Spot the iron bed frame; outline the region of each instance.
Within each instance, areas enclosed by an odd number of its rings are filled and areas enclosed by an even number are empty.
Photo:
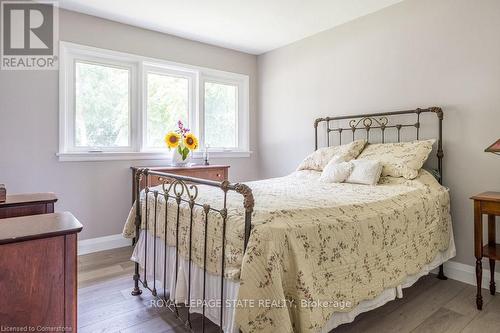
[[[139,284],[150,291],[154,297],[163,301],[192,332],[193,326],[189,305],[181,306],[175,302],[171,303],[167,298],[166,281],[167,274],[166,269],[166,242],[167,224],[165,228],[165,245],[163,277],[163,294],[158,293],[156,281],[157,273],[156,269],[157,215],[158,198],[162,196],[165,200],[165,223],[166,225],[169,209],[169,199],[172,203],[176,217],[175,275],[174,280],[176,286],[179,266],[179,215],[181,203],[187,204],[189,211],[188,278],[187,292],[189,301],[191,294],[192,232],[193,220],[193,209],[199,206],[204,212],[204,243],[203,266],[203,284],[202,293],[203,297],[201,331],[205,333],[205,325],[206,279],[207,275],[206,265],[207,255],[207,229],[209,221],[208,217],[210,212],[219,213],[222,219],[222,236],[221,255],[224,259],[225,251],[227,214],[227,194],[231,191],[241,194],[243,199],[244,215],[244,226],[243,251],[245,251],[250,237],[254,199],[251,188],[241,183],[232,184],[227,181],[220,182],[153,171],[144,168],[136,170],[135,178],[136,184],[136,197],[135,236],[134,240],[137,241],[141,232],[142,214],[140,195],[142,182],[146,182],[144,189],[145,201],[145,218],[148,222],[148,197],[152,195],[154,199],[153,266],[153,276],[152,287],[147,280],[147,240],[148,226],[143,230],[145,243],[144,258],[144,278],[141,279],[139,262],[135,262],[135,269],[133,277],[134,283],[132,295],[136,296],[142,293]],[[354,142],[357,132],[364,131],[366,139],[370,141],[370,133],[374,130],[380,130],[382,143],[386,141],[386,132],[392,129],[397,131],[397,141],[401,142],[401,131],[405,128],[414,128],[416,132],[416,139],[420,139],[421,114],[428,113],[434,113],[438,118],[437,164],[438,180],[442,185],[443,177],[443,162],[442,133],[443,111],[438,106],[429,108],[346,116],[329,117],[316,119],[314,123],[315,143],[315,150],[318,150],[318,129],[320,124],[325,124],[326,138],[326,146],[330,146],[332,133],[338,133],[339,144],[342,144],[343,133],[350,132],[350,137]],[[223,192],[222,208],[215,208],[206,203],[197,202],[199,185],[203,185],[218,188]],[[220,277],[221,285],[220,293],[221,307],[218,328],[222,332],[224,318],[224,268],[225,260],[221,260],[221,273]],[[397,123],[391,123],[389,118],[413,114],[417,119],[411,122]],[[161,192],[149,186],[149,175],[158,176],[163,183]],[[331,128],[331,122],[347,122],[348,125]],[[438,279],[447,279],[443,271],[443,265],[440,265]],[[181,309],[187,310],[186,319],[182,318]]]

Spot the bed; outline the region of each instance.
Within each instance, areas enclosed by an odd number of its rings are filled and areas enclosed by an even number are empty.
[[[439,277],[445,279],[441,264],[455,255],[447,189],[442,184],[442,111],[439,107],[355,116],[323,118],[315,120],[315,148],[319,145],[318,129],[323,125],[326,132],[325,145],[330,146],[335,133],[339,144],[346,140],[346,132],[352,141],[362,131],[368,140],[384,141],[391,130],[399,142],[406,129],[414,129],[419,140],[422,123],[420,117],[424,114],[435,114],[438,120],[437,169],[434,174],[422,168],[415,179],[383,177],[377,186],[323,183],[319,181],[320,171],[299,170],[287,176],[242,184],[233,184],[158,173],[143,169],[137,171],[136,180],[139,184],[148,173],[164,177],[163,185],[150,188],[147,183],[130,213],[124,228],[123,236],[137,239],[132,259],[136,262],[133,296],[141,293],[140,284],[166,303],[192,329],[191,313],[199,313],[203,315],[202,331],[205,325],[204,318],[217,323],[223,332],[327,332],[340,324],[352,321],[358,313],[368,311],[402,295],[402,289],[411,285],[420,277],[439,267]],[[415,116],[417,121],[391,124],[388,119]],[[182,316],[180,308],[188,310]],[[346,128],[340,123],[348,120]],[[379,129],[378,137],[372,133]]]

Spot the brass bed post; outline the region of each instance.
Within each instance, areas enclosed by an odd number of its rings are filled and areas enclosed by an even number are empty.
[[[251,188],[245,184],[237,183],[234,187],[235,191],[243,196],[244,200],[243,204],[245,209],[244,236],[244,244],[243,248],[245,254],[247,247],[251,231],[251,223],[252,215],[255,203],[253,194]],[[238,329],[239,333],[242,333],[241,329]],[[317,131],[316,133],[316,139],[317,137]],[[316,144],[317,147],[317,141]]]
[[[439,183],[442,184],[443,182],[443,169],[442,164],[444,155],[442,145],[442,125],[444,117],[444,116],[443,112],[441,108],[436,107],[431,109],[437,114],[437,115],[439,123],[439,127],[438,146],[437,155],[438,161]]]
[[[442,166],[444,154],[442,146],[442,126],[444,115],[442,109],[438,107],[432,107],[431,111],[436,113],[439,123],[438,144],[437,153],[438,163],[439,183],[443,185],[443,164]],[[437,277],[438,279],[443,280],[448,280],[444,273],[444,267],[442,263],[439,267],[439,271]]]
[[[321,118],[317,118],[319,119],[316,119],[314,123],[315,135],[315,150],[319,149],[318,148],[318,124],[322,121],[324,120]]]
[[[253,212],[255,202],[251,187],[244,184],[238,183],[233,186],[235,191],[243,196],[244,200],[243,204],[245,209],[245,215],[244,238],[244,253],[247,247],[250,235],[251,229],[252,212]]]
[[[134,246],[138,242],[140,230],[141,222],[141,217],[140,192],[140,186],[142,178],[142,174],[143,170],[138,168],[135,175],[136,187],[136,200],[135,204],[136,206],[135,225],[135,229]],[[140,277],[139,272],[139,263],[135,261],[134,267],[135,265],[133,278],[134,282],[134,288],[131,293],[134,297],[143,293],[139,287],[139,281]]]

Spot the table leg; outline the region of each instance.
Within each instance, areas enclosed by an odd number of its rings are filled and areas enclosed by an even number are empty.
[[[488,241],[489,245],[494,245],[496,242],[496,226],[495,215],[488,215]],[[490,293],[491,295],[495,295],[495,289],[496,289],[494,277],[495,273],[495,260],[493,259],[489,259],[490,273]]]
[[[482,272],[482,257],[483,235],[481,205],[480,201],[474,201],[474,245],[476,261],[476,273],[477,287],[476,304],[478,310],[482,310],[482,305],[483,303],[481,294]]]
[[[495,279],[494,281],[495,269],[495,260],[493,259],[489,259],[490,269],[490,286],[489,284],[490,289],[490,293],[491,295],[495,295],[496,290]]]
[[[478,310],[482,310],[482,308],[483,302],[481,293],[482,275],[482,262],[481,258],[477,258],[476,263],[476,271],[477,289],[476,302],[477,308]]]

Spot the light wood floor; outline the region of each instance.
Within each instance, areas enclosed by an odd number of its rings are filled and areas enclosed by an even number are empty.
[[[333,333],[348,332],[430,332],[434,333],[477,332],[500,332],[500,295],[490,296],[488,290],[483,290],[483,311],[477,311],[475,307],[475,287],[452,280],[440,281],[432,275],[421,278],[413,287],[404,290],[405,297],[388,303],[382,307],[361,315],[352,323],[343,325],[334,330]],[[119,249],[106,251],[80,256],[78,260],[79,267],[78,320],[79,332],[146,332],[150,333],[161,332],[188,332],[169,310],[150,306],[152,298],[147,291],[137,297],[131,296],[133,265],[130,261],[131,246]],[[197,317],[196,326],[201,321]],[[208,331],[216,331],[214,326]]]

